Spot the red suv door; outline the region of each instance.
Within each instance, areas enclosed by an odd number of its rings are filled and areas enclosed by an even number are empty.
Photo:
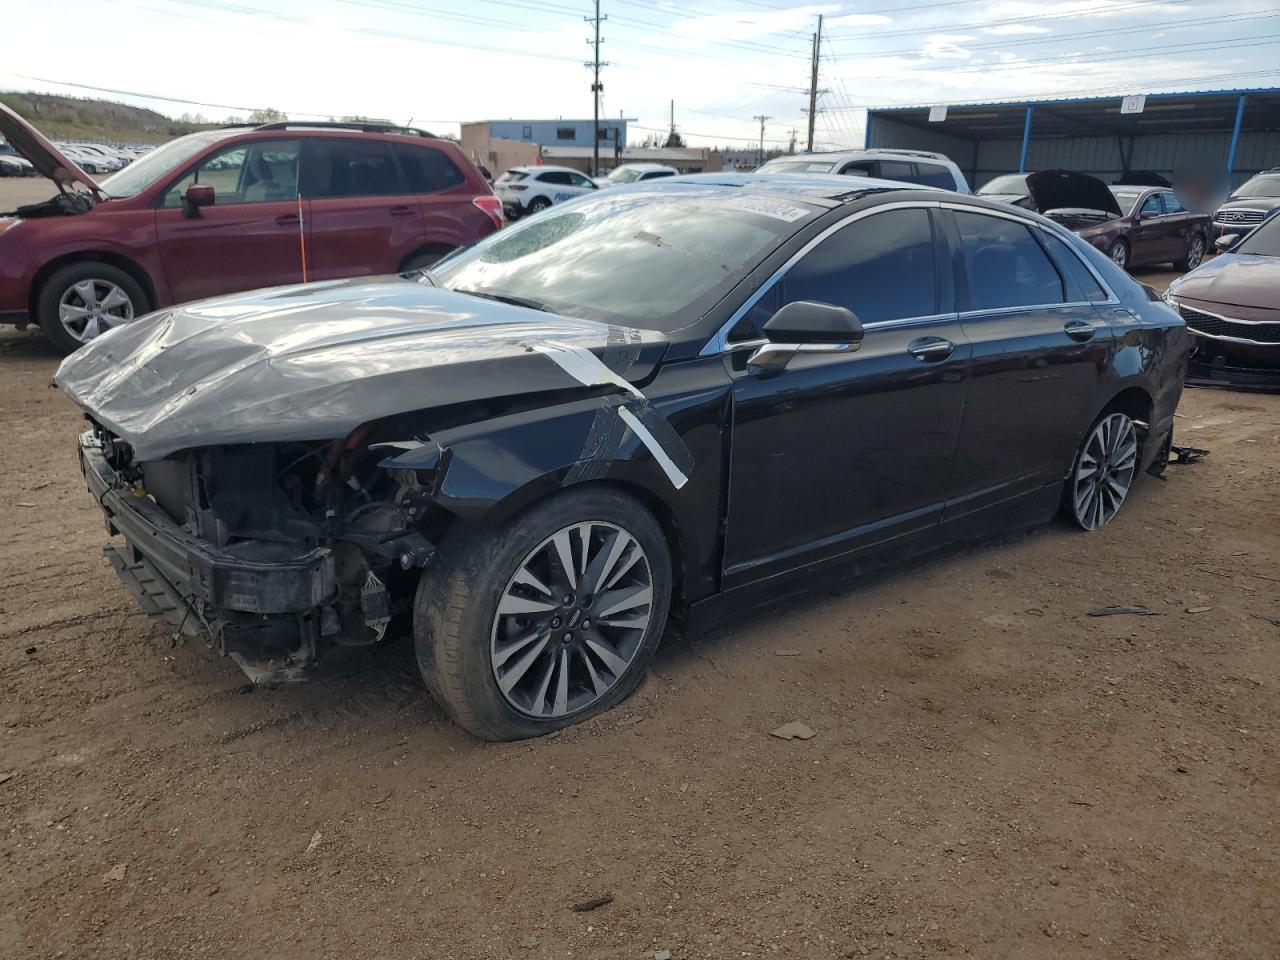
[[[324,136],[304,140],[303,195],[309,199],[308,263],[310,279],[317,280],[395,272],[406,257],[421,245],[425,227],[422,203],[407,187],[389,142],[371,137],[351,138]]]
[[[242,141],[217,150],[198,162],[167,189],[155,214],[159,252],[171,298],[176,303],[227,293],[301,281],[302,277],[298,191],[299,141],[295,139]],[[196,182],[214,187],[215,203],[189,212],[182,200],[188,186]]]

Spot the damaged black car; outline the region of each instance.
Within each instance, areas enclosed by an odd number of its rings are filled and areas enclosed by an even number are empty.
[[[212,642],[260,683],[302,678],[334,644],[376,646],[407,625],[427,687],[462,727],[491,740],[541,735],[614,706],[637,686],[670,618],[694,630],[725,603],[758,596],[765,586],[853,560],[861,569],[950,542],[1045,522],[1060,511],[1084,530],[1099,530],[1117,514],[1139,474],[1164,463],[1190,342],[1181,318],[1068,230],[1029,211],[885,182],[829,177],[702,175],[621,188],[567,203],[453,254],[427,273],[286,287],[186,304],[117,327],[65,360],[55,380],[87,413],[79,460],[115,540],[106,555],[145,611]]]

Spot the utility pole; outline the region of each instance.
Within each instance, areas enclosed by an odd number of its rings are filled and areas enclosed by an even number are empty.
[[[766,121],[773,118],[765,115],[757,115],[752,118],[760,121],[760,136],[758,158],[758,165],[763,164],[764,160],[764,148],[765,126]]]
[[[676,131],[674,116],[674,98],[670,102],[670,130],[668,139],[668,143],[674,142]]]
[[[819,13],[818,18],[817,30],[813,36],[813,45],[811,71],[811,81],[809,93],[808,126],[808,134],[807,151],[812,153],[814,145],[815,122],[817,109],[818,83],[823,15]]]
[[[584,21],[592,24],[594,29],[594,39],[586,41],[593,47],[593,60],[584,65],[593,70],[593,82],[591,88],[593,95],[593,161],[591,175],[594,177],[599,175],[599,117],[600,95],[604,87],[600,82],[600,70],[609,63],[600,61],[600,25],[607,17],[600,14],[600,0],[594,0],[595,17],[584,17]]]
[[[799,132],[797,129],[791,129],[789,132],[790,139],[789,150],[790,155],[794,155],[796,151],[796,145]]]

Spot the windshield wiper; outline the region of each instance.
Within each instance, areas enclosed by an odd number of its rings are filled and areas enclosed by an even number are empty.
[[[454,288],[454,292],[527,308],[558,315],[558,311],[543,302],[534,299],[505,294],[499,294],[466,289]]]

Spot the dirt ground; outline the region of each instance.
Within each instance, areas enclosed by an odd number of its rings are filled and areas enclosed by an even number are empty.
[[[74,464],[77,411],[47,384],[58,359],[37,335],[0,331],[0,517],[0,958],[600,958],[885,957],[1272,959],[1280,954],[1280,627],[1262,617],[1280,617],[1280,397],[1189,390],[1177,421],[1181,440],[1213,449],[1210,458],[1141,484],[1115,524],[1093,536],[1056,526],[947,555],[728,621],[713,634],[667,643],[638,694],[616,711],[551,739],[508,745],[481,744],[452,726],[422,690],[408,642],[337,660],[308,685],[250,690],[235,665],[146,621],[102,558],[103,524]],[[808,742],[775,740],[768,731],[796,719],[817,731]],[[1159,615],[1088,617],[1096,607],[1141,604]],[[613,901],[586,913],[572,905],[608,895]]]

